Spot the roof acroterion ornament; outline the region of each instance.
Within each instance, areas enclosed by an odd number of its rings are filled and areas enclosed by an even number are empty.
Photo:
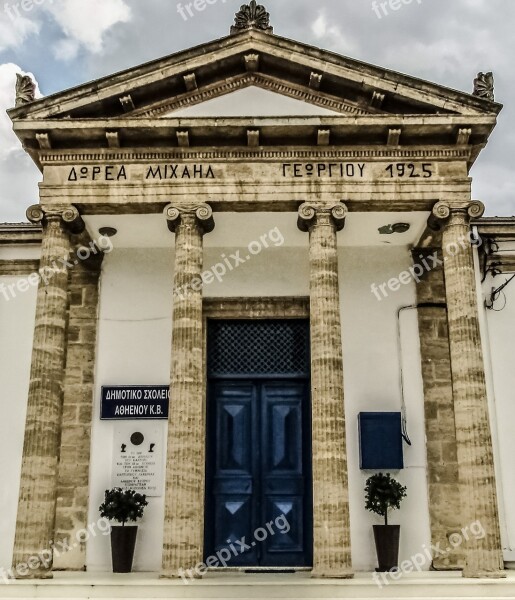
[[[25,75],[17,74],[16,89],[16,94],[15,107],[19,107],[29,103],[35,100],[36,90],[36,84],[29,75]]]
[[[273,27],[270,26],[270,15],[266,10],[264,6],[257,4],[256,0],[252,0],[248,5],[242,5],[240,9],[236,14],[235,19],[235,24],[231,28],[231,34],[235,34],[246,30],[257,29],[267,33],[273,33]]]
[[[494,90],[494,77],[492,72],[486,72],[488,73],[479,72],[477,77],[474,81],[474,88],[473,95],[490,101],[495,101]]]

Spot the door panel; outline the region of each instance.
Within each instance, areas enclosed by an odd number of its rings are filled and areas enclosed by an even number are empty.
[[[311,562],[311,484],[310,467],[309,386],[308,381],[246,381],[219,380],[210,382],[208,398],[208,432],[206,507],[206,558],[244,538],[250,549],[230,559],[229,566],[261,566],[266,567],[309,566]]]
[[[252,389],[244,390],[241,385],[239,390],[231,389],[218,390],[223,396],[219,401],[219,410],[217,427],[220,443],[217,448],[217,470],[221,473],[237,472],[241,474],[245,473],[250,474],[252,470],[249,448],[247,442],[251,434],[252,420],[251,412],[252,408],[251,397]]]
[[[276,528],[276,534],[267,538],[266,554],[263,562],[264,566],[306,566],[310,563],[306,559],[307,548],[304,538],[304,514],[303,499],[301,495],[295,496],[281,496],[268,496],[266,500],[267,512],[272,521],[281,523],[280,528]]]
[[[261,474],[262,484],[262,516],[263,524],[274,522],[273,535],[269,535],[262,545],[261,562],[262,566],[304,566],[306,559],[304,548],[305,489],[306,483],[303,470],[304,463],[303,456],[304,439],[303,430],[303,410],[306,404],[306,382],[265,382],[260,385],[262,452]],[[275,525],[278,518],[281,530]]]
[[[219,382],[214,385],[213,398],[215,405],[214,421],[213,425],[216,432],[216,441],[213,447],[207,449],[209,453],[214,451],[215,463],[212,484],[214,506],[213,532],[211,538],[213,554],[248,535],[252,528],[255,520],[253,496],[254,486],[255,458],[253,454],[255,421],[254,413],[256,409],[255,394],[255,386],[245,382]],[[250,565],[255,564],[257,560],[256,550],[254,549],[236,558],[233,566]]]

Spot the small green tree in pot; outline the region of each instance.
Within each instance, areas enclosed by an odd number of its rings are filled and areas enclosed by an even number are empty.
[[[127,522],[135,522],[143,516],[145,508],[148,504],[145,495],[137,493],[133,490],[124,490],[120,488],[114,488],[105,492],[105,499],[99,508],[101,517],[120,523],[122,526],[111,526],[111,548],[113,568],[113,573],[129,573],[132,569],[138,526],[127,526]]]
[[[402,485],[388,474],[379,473],[372,476],[367,480],[365,489],[366,497],[366,509],[384,518],[384,525],[373,525],[374,535],[379,566],[378,571],[389,571],[398,567],[399,544],[400,538],[400,525],[388,525],[388,510],[393,509],[399,509],[402,501],[407,496],[407,488]]]

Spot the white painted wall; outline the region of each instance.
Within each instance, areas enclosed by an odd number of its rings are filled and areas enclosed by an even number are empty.
[[[376,564],[371,525],[380,522],[364,510],[364,483],[367,475],[359,471],[357,416],[360,411],[394,411],[400,409],[399,367],[397,355],[397,309],[415,302],[415,286],[408,286],[379,303],[369,287],[387,280],[411,265],[407,247],[387,247],[369,248],[340,248],[340,266],[345,367],[345,385],[353,555],[357,570],[371,570]],[[96,383],[97,391],[92,445],[90,522],[98,520],[97,508],[102,500],[104,490],[111,486],[111,466],[113,435],[116,423],[99,421],[100,386],[110,384],[164,384],[169,380],[173,254],[172,248],[140,249],[118,248],[105,258],[102,277]],[[430,541],[427,491],[422,388],[416,312],[404,313],[402,320],[402,332],[409,431],[414,445],[406,450],[406,469],[397,476],[408,488],[409,495],[400,512],[391,521],[403,525],[401,558],[405,559],[420,551]],[[206,297],[271,296],[308,296],[309,290],[308,235],[298,238],[293,218],[290,229],[282,229],[286,241],[283,247],[271,247],[227,275],[222,282],[205,286]],[[162,528],[164,513],[163,501],[153,498],[142,523],[136,554],[135,570],[158,571],[161,563]],[[88,566],[90,570],[110,570],[109,539],[100,536],[90,541],[88,548]],[[219,262],[222,254],[228,256],[233,251],[228,234],[226,246],[205,248],[205,269]],[[262,221],[247,220],[246,240],[257,240],[265,231]]]
[[[120,249],[107,255],[103,265],[96,368],[96,393],[92,434],[89,523],[95,523],[99,518],[98,508],[103,500],[105,490],[112,487],[111,476],[114,430],[120,423],[112,421],[100,421],[100,390],[102,385],[168,385],[170,377],[171,349],[171,310],[173,253],[164,250]],[[163,498],[151,498],[140,527],[137,551],[134,568],[140,571],[159,571],[164,513]],[[100,535],[89,540],[87,557],[89,570],[109,571],[111,567],[109,538]],[[166,422],[159,422],[159,426],[166,430]]]
[[[416,301],[415,284],[406,286],[381,301],[371,292],[371,285],[386,282],[411,266],[412,262],[407,248],[374,247],[370,248],[345,248],[340,250],[340,270],[344,360],[345,393],[352,549],[354,567],[359,571],[372,571],[376,565],[372,525],[381,524],[381,520],[364,509],[364,489],[366,480],[372,473],[359,470],[358,416],[360,412],[392,412],[400,410],[401,404],[397,333],[397,311],[404,306],[413,305]],[[402,313],[401,321],[402,357],[409,434],[412,442],[411,448],[404,443],[405,459],[405,470],[392,474],[407,488],[408,494],[400,510],[391,514],[391,524],[401,524],[401,538],[400,561],[408,559],[430,545],[430,532],[427,491],[423,392],[417,314],[415,310]]]
[[[0,292],[0,471],[2,478],[0,489],[0,568],[11,567],[18,502],[29,381],[34,327],[37,289],[32,287],[27,291],[7,300]],[[22,278],[0,276],[0,285],[10,286],[16,283]],[[15,258],[20,258],[20,253],[14,250],[0,252],[0,259]]]
[[[515,403],[514,399],[515,387],[515,370],[513,362],[515,337],[515,280],[504,290],[504,294],[495,304],[495,310],[483,309],[483,340],[486,346],[485,351],[486,372],[490,398],[490,412],[496,467],[497,486],[498,490],[501,528],[505,561],[515,562],[515,470],[512,465],[515,454]],[[492,289],[501,286],[512,274],[504,274],[493,278],[489,276],[483,284],[481,302],[488,297]],[[515,248],[515,244],[508,242],[506,248]]]

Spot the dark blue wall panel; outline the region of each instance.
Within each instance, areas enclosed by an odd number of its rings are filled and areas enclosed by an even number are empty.
[[[403,458],[402,431],[401,413],[381,413],[377,412],[371,413],[359,413],[360,461],[360,468],[364,470],[399,470],[404,468]]]

